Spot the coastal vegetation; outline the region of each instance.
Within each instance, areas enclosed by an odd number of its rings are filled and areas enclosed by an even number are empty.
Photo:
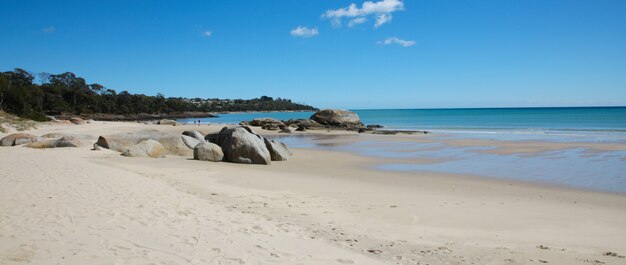
[[[48,120],[47,115],[82,115],[97,116],[101,114],[120,115],[136,117],[141,114],[160,115],[164,114],[201,113],[241,111],[285,111],[316,110],[311,106],[293,102],[289,99],[275,98],[264,96],[253,99],[238,99],[198,98],[166,97],[162,94],[152,96],[141,94],[133,94],[127,91],[119,92],[96,83],[89,84],[85,79],[70,72],[55,74],[42,73],[34,74],[19,68],[12,71],[0,72],[0,110],[26,118],[41,121]]]

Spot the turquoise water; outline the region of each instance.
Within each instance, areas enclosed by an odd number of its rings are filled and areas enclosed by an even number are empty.
[[[570,108],[493,108],[471,109],[418,109],[396,110],[363,110],[357,111],[364,123],[374,123],[379,122],[390,127],[405,129],[421,129],[484,130],[589,130],[612,131],[626,131],[626,107],[575,107]]]
[[[554,135],[556,139],[567,138],[583,140],[621,140],[626,139],[626,107],[569,107],[565,108],[490,108],[468,109],[394,109],[372,110],[354,110],[365,124],[381,124],[387,129],[420,130],[447,133],[463,133],[463,138],[468,136],[484,138],[495,137],[509,140],[522,139],[541,140],[544,136]],[[236,124],[245,120],[251,120],[255,118],[270,117],[282,120],[304,118],[310,117],[314,112],[268,112],[264,113],[249,113],[219,114],[218,118],[200,119],[204,123],[215,123]],[[193,122],[193,119],[181,119],[180,122]]]

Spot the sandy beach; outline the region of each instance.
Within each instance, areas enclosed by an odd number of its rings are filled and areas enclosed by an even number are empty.
[[[626,264],[626,195],[584,190],[468,175],[420,172],[397,172],[373,170],[370,165],[381,163],[381,159],[351,153],[307,148],[292,148],[294,155],[287,161],[273,163],[268,166],[196,161],[189,157],[171,156],[159,159],[122,157],[119,153],[105,149],[98,151],[82,148],[32,149],[18,146],[0,148],[0,184],[0,264],[546,264]],[[78,126],[67,124],[47,124],[26,132],[38,135],[51,132],[90,134],[94,142],[99,135],[153,128],[161,131],[178,132],[191,129],[206,133],[218,131],[223,125],[203,125],[161,126],[127,122],[96,122]],[[530,155],[551,150],[578,147],[598,152],[610,150],[626,150],[625,144],[587,143],[515,142],[468,139],[449,139],[447,144],[462,146],[496,146],[483,152],[499,154],[522,153]],[[354,133],[317,131],[297,134],[340,135],[333,141],[444,141],[424,135],[358,135]],[[272,135],[277,133],[254,128],[259,134]],[[427,164],[428,159],[406,161]]]

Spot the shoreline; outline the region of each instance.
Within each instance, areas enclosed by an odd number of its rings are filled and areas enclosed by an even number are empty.
[[[128,158],[107,150],[94,151],[84,148],[64,148],[37,150],[20,147],[2,147],[0,151],[0,160],[8,164],[2,183],[6,190],[0,197],[4,212],[0,214],[0,253],[6,257],[21,257],[33,264],[43,264],[63,260],[69,264],[155,261],[191,264],[198,263],[213,264],[234,262],[238,259],[245,263],[388,264],[442,263],[463,264],[527,264],[531,263],[586,264],[595,260],[610,264],[621,264],[625,259],[604,255],[608,252],[626,254],[626,202],[623,195],[456,174],[417,172],[393,172],[373,170],[369,167],[386,160],[342,151],[292,148],[294,155],[291,159],[266,166],[194,161],[186,157],[169,156],[161,159]],[[138,130],[149,128],[172,132],[195,129],[205,133],[219,130],[222,125],[146,125],[134,122],[96,122],[83,125],[54,124],[42,126],[32,133],[69,132],[93,135]],[[390,143],[407,141],[426,142],[438,141],[437,137],[417,135],[360,135],[355,132],[308,131],[298,134],[350,142],[352,138],[382,139]],[[520,145],[504,144],[498,152],[519,151]],[[543,142],[527,148],[563,148],[562,144],[547,146]],[[271,136],[284,135],[252,127],[261,134]],[[608,148],[607,144],[581,143],[600,149]],[[486,144],[470,141],[465,144]],[[49,237],[41,238],[44,230]]]

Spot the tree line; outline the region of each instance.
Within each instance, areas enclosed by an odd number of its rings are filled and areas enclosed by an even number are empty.
[[[296,103],[288,99],[274,98],[266,96],[249,100],[239,99],[195,98],[191,99],[179,97],[166,97],[161,94],[150,96],[142,94],[132,94],[127,91],[116,92],[99,84],[88,84],[85,79],[77,76],[70,72],[58,74],[38,74],[39,82],[35,82],[35,76],[27,71],[17,68],[12,71],[0,72],[0,110],[31,119],[41,121],[48,120],[47,115],[58,115],[71,114],[75,115],[88,114],[108,114],[125,115],[148,114],[168,114],[188,112],[219,112],[242,111],[281,111],[316,110],[312,106]]]

